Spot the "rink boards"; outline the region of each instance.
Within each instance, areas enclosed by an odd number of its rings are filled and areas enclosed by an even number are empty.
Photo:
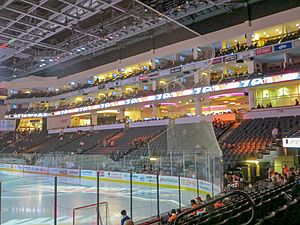
[[[55,176],[64,176],[78,178],[97,180],[97,172],[99,172],[99,176],[101,180],[116,182],[129,183],[130,181],[130,173],[118,172],[105,171],[85,170],[76,169],[54,168],[50,167],[34,166],[15,164],[0,164],[0,170],[15,172],[21,172],[28,173],[41,174]],[[160,187],[177,189],[179,185],[179,178],[180,180],[180,186],[186,190],[196,192],[197,190],[197,180],[192,178],[179,177],[175,176],[167,176],[161,175],[158,177],[159,185]],[[147,185],[152,184],[152,185],[157,183],[157,176],[150,174],[140,174],[132,173],[132,183],[134,184]],[[214,194],[220,193],[220,188],[218,185],[202,180],[198,180],[199,193],[204,194],[212,194],[212,189],[214,190]]]

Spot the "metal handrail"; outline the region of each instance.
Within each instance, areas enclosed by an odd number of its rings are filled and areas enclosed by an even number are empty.
[[[255,203],[251,196],[247,193],[244,191],[237,190],[232,192],[231,192],[213,200],[198,207],[187,210],[182,213],[178,215],[174,222],[174,225],[177,225],[179,222],[181,218],[192,213],[215,203],[228,197],[235,195],[241,195],[245,197],[250,203],[251,211],[251,218],[246,222],[239,225],[247,225],[253,220],[254,216],[254,211]]]

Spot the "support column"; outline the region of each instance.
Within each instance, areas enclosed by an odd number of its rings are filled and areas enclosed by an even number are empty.
[[[125,112],[126,108],[119,108],[118,111],[119,112],[117,116],[117,119],[120,120],[124,120],[125,118]]]
[[[157,87],[157,81],[156,80],[152,80],[152,90],[155,91],[156,91]]]
[[[246,42],[247,46],[251,46],[252,44],[252,34],[251,33],[247,33],[246,35],[245,33],[246,38]]]
[[[119,96],[121,97],[123,94],[124,89],[123,86],[120,86],[119,89]]]
[[[199,83],[200,79],[199,71],[198,71],[194,73],[194,82],[195,84]]]
[[[255,71],[255,61],[253,60],[249,60],[247,63],[247,70],[249,74],[253,74]]]
[[[152,70],[156,69],[156,59],[154,58],[155,59],[151,59],[152,69]]]
[[[249,108],[250,110],[254,108],[256,108],[255,99],[255,91],[250,89],[251,90],[246,90],[248,93],[249,104]]]
[[[152,104],[152,113],[153,117],[158,118],[159,116],[159,114],[158,109],[156,104]]]
[[[198,47],[194,47],[193,50],[193,59],[196,60],[198,59]]]
[[[97,113],[93,111],[92,113],[91,111],[91,125],[96,126],[97,124]]]
[[[287,53],[285,51],[284,55],[284,59],[283,68],[289,67],[288,66],[292,61],[292,60],[291,56]]]
[[[196,97],[195,99],[194,97],[195,112],[196,115],[202,115],[202,108],[201,99],[198,98],[200,97]]]

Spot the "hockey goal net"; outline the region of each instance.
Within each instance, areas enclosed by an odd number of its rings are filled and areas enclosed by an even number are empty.
[[[77,207],[73,209],[73,225],[97,225],[97,203],[78,207]],[[102,225],[111,225],[109,210],[109,203],[107,202],[100,202],[99,205],[99,224]]]

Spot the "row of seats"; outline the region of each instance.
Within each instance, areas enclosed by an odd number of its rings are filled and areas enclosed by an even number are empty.
[[[223,154],[225,158],[229,161],[235,161],[243,159],[247,157],[259,157],[263,154],[268,154],[270,148],[273,142],[272,131],[275,126],[279,131],[279,137],[283,137],[289,134],[290,131],[300,128],[300,116],[295,117],[291,116],[290,117],[270,118],[249,119],[245,120],[224,140],[222,144]]]
[[[177,225],[235,225],[244,224],[251,220],[250,225],[298,225],[300,220],[299,218],[300,200],[296,198],[292,199],[287,198],[287,194],[291,192],[292,187],[297,184],[298,181],[275,188],[266,190],[259,192],[254,192],[250,193],[251,198],[253,199],[255,204],[254,209],[254,215],[251,219],[252,211],[250,203],[244,196],[237,197],[239,196],[233,197],[227,200],[224,206],[208,212],[194,216],[185,216],[178,219]]]

